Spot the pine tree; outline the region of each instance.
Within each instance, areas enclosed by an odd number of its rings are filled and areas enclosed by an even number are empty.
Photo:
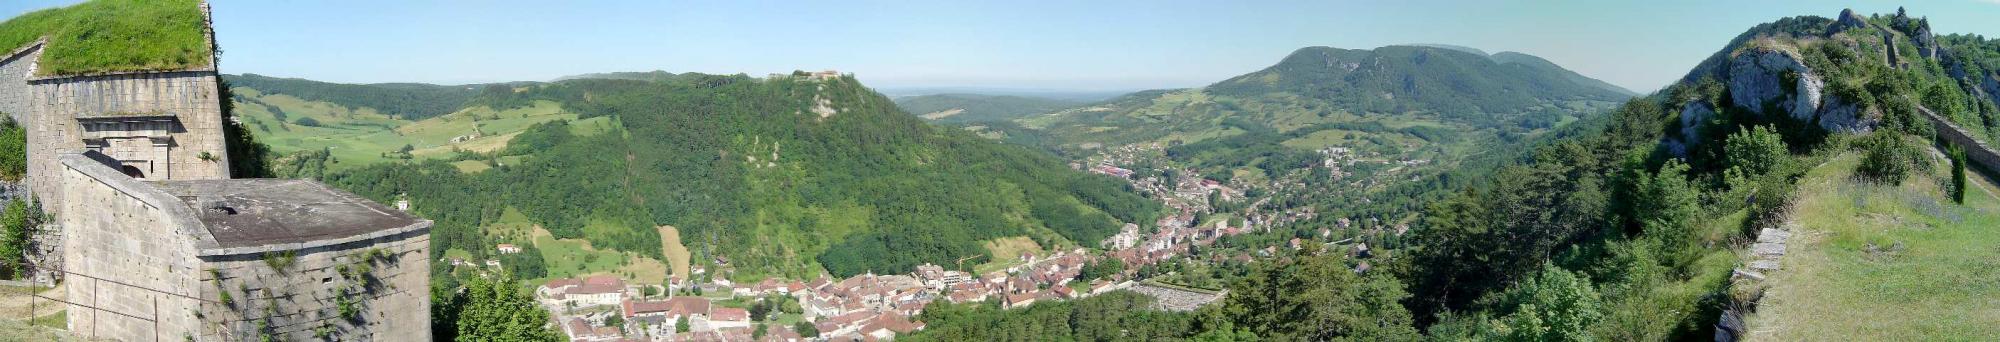
[[[1966,171],[1966,150],[1962,147],[1951,145],[1950,150],[1952,165],[1952,180],[1951,195],[1955,203],[1964,204],[1968,185]]]

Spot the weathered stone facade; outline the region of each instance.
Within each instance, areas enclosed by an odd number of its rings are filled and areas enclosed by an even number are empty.
[[[69,172],[61,173],[64,195],[75,200],[64,202],[59,221],[66,229],[63,249],[67,255],[61,268],[69,272],[104,278],[66,277],[64,286],[68,300],[78,304],[70,307],[69,329],[79,335],[134,340],[172,340],[191,335],[200,324],[193,314],[199,306],[196,294],[200,262],[192,256],[198,251],[191,241],[204,234],[185,207],[171,196],[79,155],[68,155],[63,165]]]
[[[416,230],[366,240],[301,249],[263,253],[203,256],[201,297],[220,302],[224,291],[230,293],[230,302],[203,307],[203,315],[212,325],[205,328],[197,340],[256,340],[267,334],[283,341],[323,340],[428,340],[430,303],[428,289],[429,264],[427,260],[429,245],[427,230]],[[267,255],[281,255],[292,253],[293,262],[280,270],[266,260]],[[344,315],[340,305],[345,301],[353,313]]]
[[[90,150],[105,153],[129,167],[120,172],[151,179],[227,179],[230,173],[222,128],[224,123],[218,72],[214,65],[178,70],[36,77],[41,53],[46,44],[45,38],[22,46],[0,58],[0,109],[29,130],[27,182],[31,191],[41,195],[45,208],[60,208],[61,197],[55,190],[62,167],[55,162],[56,155]],[[205,24],[203,28],[213,48],[213,32]],[[201,6],[205,16],[208,9],[205,3]]]
[[[24,81],[33,75],[35,65],[34,61],[38,60],[44,43],[36,41],[0,57],[0,81],[0,99],[0,113],[4,113],[17,122],[25,122],[27,113],[29,113],[29,85]]]
[[[60,156],[64,200],[60,222],[66,228],[64,269],[76,275],[66,279],[71,331],[80,335],[127,340],[258,340],[268,336],[280,340],[429,340],[429,222],[306,180],[140,181],[112,168],[117,161],[95,152]]]
[[[229,173],[216,71],[208,70],[67,77],[29,80],[29,115],[23,122],[29,133],[29,186],[55,208],[60,208],[61,194],[49,191],[58,184],[45,180],[61,170],[54,162],[56,154],[98,151],[118,160],[125,169],[120,172],[147,179],[185,180],[228,179]]]

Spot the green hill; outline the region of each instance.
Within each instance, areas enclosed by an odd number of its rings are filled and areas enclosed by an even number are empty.
[[[1929,151],[1950,150],[1918,109],[1929,108],[1981,135],[1990,135],[1996,106],[1983,88],[1994,76],[1991,52],[2000,42],[1974,36],[1933,36],[1927,20],[1898,14],[1863,17],[1848,11],[1835,18],[1793,17],[1753,27],[1661,93],[1628,102],[1586,133],[1536,147],[1530,159],[1504,166],[1472,187],[1428,206],[1401,274],[1412,295],[1405,304],[1434,338],[1658,340],[1735,338],[1804,339],[1852,338],[1989,339],[1991,303],[1968,299],[1990,297],[1992,290],[1977,285],[1991,252],[1977,228],[1992,225],[1990,182],[1970,181],[1965,204],[1950,202],[1949,164]],[[1791,245],[1778,264],[1764,264],[1772,246],[1755,242],[1774,239]],[[1790,234],[1765,235],[1766,229],[1790,230]]]
[[[534,124],[560,120],[577,120],[572,125],[581,134],[603,131],[617,124],[606,117],[578,120],[578,115],[549,100],[517,104],[500,111],[488,104],[469,102],[476,92],[468,90],[456,95],[442,88],[480,88],[475,86],[449,87],[407,84],[363,85],[326,83],[293,79],[271,79],[247,75],[226,77],[232,84],[233,115],[258,140],[279,155],[291,155],[303,152],[327,152],[327,169],[348,169],[385,161],[414,160],[461,160],[466,154],[493,153],[505,147],[511,139]],[[446,108],[446,113],[413,120],[410,114],[399,114],[379,109],[384,107],[409,109]],[[429,89],[432,96],[423,96],[424,91],[399,92],[410,88]],[[467,169],[482,167],[474,164],[466,164]]]
[[[984,136],[1051,149],[1088,163],[1112,160],[1142,169],[1191,169],[1236,188],[1261,188],[1280,209],[1307,207],[1325,214],[1325,221],[1341,217],[1406,217],[1436,190],[1456,187],[1496,162],[1525,157],[1523,145],[1543,139],[1561,126],[1595,117],[1631,95],[1534,57],[1513,53],[1490,56],[1476,50],[1454,47],[1390,46],[1372,50],[1351,50],[1320,47],[1300,48],[1273,66],[1200,88],[1141,91],[1096,103],[1015,119],[1013,125],[983,124],[966,127]],[[1161,152],[1141,152],[1135,165],[1133,149]]]
[[[660,82],[604,79],[581,79],[525,86],[506,93],[485,93],[469,103],[525,103],[529,107],[496,107],[500,121],[526,108],[554,108],[558,114],[518,129],[500,148],[480,152],[454,146],[454,152],[427,159],[420,145],[413,160],[331,167],[322,152],[286,158],[280,168],[319,175],[330,184],[382,201],[406,194],[419,214],[437,221],[432,234],[439,251],[456,250],[482,255],[496,242],[527,243],[527,235],[486,229],[501,222],[502,213],[516,211],[557,239],[582,239],[599,249],[629,251],[664,261],[659,226],[674,226],[700,266],[733,268],[737,279],[779,275],[808,279],[823,271],[842,276],[867,272],[902,273],[921,263],[968,267],[994,259],[980,243],[1019,236],[1046,247],[1090,245],[1115,232],[1122,222],[1150,223],[1160,208],[1111,178],[1077,172],[1044,152],[990,141],[960,130],[936,127],[896,108],[893,102],[848,78],[825,80],[698,75]],[[392,131],[403,138],[424,135],[422,127],[471,124],[472,117],[493,128],[495,111],[478,105],[455,113],[397,126]],[[367,135],[332,139],[397,141],[389,133]],[[322,124],[331,128],[368,125],[364,119]],[[284,102],[265,95],[245,95],[250,103]],[[608,129],[580,129],[591,122],[609,122]],[[353,111],[348,117],[367,118],[367,111]]]
[[[1506,52],[1495,58],[1458,49],[1414,46],[1391,46],[1370,50],[1350,50],[1321,47],[1301,48],[1271,67],[1225,80],[1204,88],[1138,92],[1099,103],[1017,120],[1024,126],[1044,130],[1059,140],[1056,148],[1070,150],[1151,142],[1192,143],[1261,129],[1281,133],[1333,123],[1378,123],[1395,128],[1417,125],[1437,127],[1463,134],[1508,132],[1521,134],[1543,129],[1605,109],[1631,94],[1589,79],[1530,56]]]
[[[1035,114],[1047,113],[1081,104],[1075,101],[1047,98],[1001,95],[958,94],[935,94],[896,98],[895,102],[902,109],[930,121],[946,123],[962,123],[1004,121]]]
[[[1534,106],[1569,100],[1617,101],[1630,96],[1629,92],[1605,87],[1538,58],[1517,53],[1506,53],[1497,58],[1461,50],[1412,46],[1390,46],[1369,50],[1350,50],[1322,47],[1301,48],[1269,68],[1223,81],[1208,87],[1209,92],[1216,95],[1248,97],[1285,93],[1322,101],[1347,111],[1384,113],[1433,112],[1449,117],[1514,114],[1531,110]]]
[[[456,111],[466,106],[466,102],[481,92],[485,85],[466,85],[450,86],[410,83],[366,84],[345,84],[321,82],[294,78],[276,78],[253,74],[227,75],[223,78],[230,86],[255,89],[263,94],[282,94],[308,101],[319,101],[356,109],[370,109],[379,113],[407,120],[419,120],[446,114]]]
[[[0,51],[12,51],[44,37],[48,38],[36,74],[42,76],[138,71],[177,70],[212,66],[212,50],[207,34],[206,16],[198,0],[96,0],[74,5],[31,12],[0,22]]]

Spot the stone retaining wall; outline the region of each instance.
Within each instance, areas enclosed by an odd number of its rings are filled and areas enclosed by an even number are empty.
[[[1141,283],[1128,288],[1132,291],[1150,296],[1156,299],[1154,307],[1161,310],[1172,311],[1191,311],[1222,298],[1226,295],[1226,291],[1219,293],[1206,293],[1144,283]]]
[[[1964,148],[1968,160],[1982,167],[1991,172],[2000,172],[2000,154],[1991,146],[1983,142],[1974,135],[1963,129],[1948,119],[1941,116],[1927,108],[1919,106],[1919,111],[1934,124],[1940,138]]]

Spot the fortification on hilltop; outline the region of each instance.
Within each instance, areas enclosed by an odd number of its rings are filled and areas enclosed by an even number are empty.
[[[195,0],[98,0],[68,7],[35,12],[0,23],[0,44],[30,28],[48,31],[0,57],[0,109],[27,129],[27,188],[56,218],[37,239],[39,244],[61,246],[30,260],[40,277],[65,284],[68,328],[77,335],[118,340],[429,340],[429,222],[311,180],[231,179],[223,91],[220,87],[206,4]],[[152,37],[182,37],[198,33],[201,38],[161,47]],[[102,50],[102,55],[131,55],[77,62],[65,56],[93,56],[84,46]],[[118,26],[157,18],[171,22],[119,30]],[[167,51],[162,59],[139,58],[133,51]]]

